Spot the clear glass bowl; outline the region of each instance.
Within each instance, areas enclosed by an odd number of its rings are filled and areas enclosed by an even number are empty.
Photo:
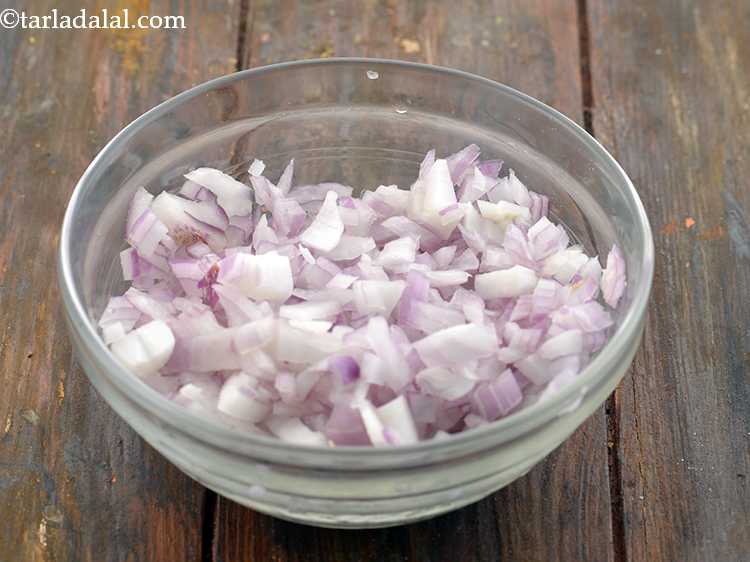
[[[648,220],[634,187],[621,168],[596,140],[559,112],[509,87],[462,72],[432,66],[372,59],[332,59],[279,64],[241,72],[205,83],[162,103],[127,126],[95,158],[76,187],[65,216],[60,241],[59,281],[73,345],[83,368],[100,394],[143,438],[186,473],[212,490],[264,513],[314,525],[357,528],[394,525],[431,517],[481,499],[521,476],[564,441],[606,399],[624,375],[639,344],[653,272],[653,243]],[[100,338],[95,324],[109,296],[124,290],[119,267],[127,205],[133,192],[140,184],[155,192],[177,184],[186,169],[204,164],[240,172],[255,157],[265,160],[272,178],[294,156],[298,182],[341,181],[367,190],[388,182],[408,187],[425,152],[434,147],[443,155],[471,143],[479,144],[486,158],[503,158],[529,187],[550,197],[553,213],[590,252],[605,254],[615,240],[621,246],[627,261],[628,288],[617,314],[617,328],[611,340],[571,386],[550,401],[530,407],[497,422],[442,440],[394,448],[314,448],[290,445],[270,438],[240,432],[194,416],[161,396],[117,364]]]

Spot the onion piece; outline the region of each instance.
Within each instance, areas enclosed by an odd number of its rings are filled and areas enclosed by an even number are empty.
[[[370,441],[360,415],[358,411],[345,404],[336,404],[332,410],[326,424],[325,431],[326,437],[336,445],[369,445]]]
[[[287,165],[277,183],[277,187],[282,194],[286,194],[290,192],[292,186],[292,182],[294,170],[294,159],[292,158]]]
[[[325,199],[318,213],[310,225],[300,236],[300,241],[307,246],[325,252],[329,252],[335,248],[339,243],[344,230],[344,226],[339,213],[337,204],[338,194],[334,191],[329,191],[326,195]]]
[[[400,395],[386,404],[377,408],[376,414],[384,427],[383,434],[384,440],[390,445],[411,444],[415,443],[419,440],[416,426],[407,401],[404,395]]]
[[[514,297],[518,297],[525,294],[531,293],[537,285],[538,279],[536,273],[530,269],[520,265],[516,265],[508,269],[493,271],[476,275],[474,279],[475,283],[475,289],[480,296],[485,299],[490,299]]]
[[[548,339],[540,346],[538,352],[540,356],[546,359],[554,359],[568,355],[580,354],[583,350],[583,332],[579,330],[568,330]]]
[[[625,267],[624,259],[618,246],[614,245],[608,255],[606,266],[601,279],[601,288],[605,302],[612,308],[616,308],[619,301],[624,292],[626,286]]]
[[[168,325],[160,320],[154,320],[113,341],[110,347],[114,355],[130,370],[141,377],[155,373],[166,364],[175,347],[175,339]]]
[[[447,219],[441,216],[440,212],[451,207],[457,203],[457,199],[447,162],[443,159],[437,159],[425,176],[423,180],[418,180],[412,188],[412,192],[409,211],[409,217],[428,225],[442,240],[447,240],[453,230],[460,220],[460,216]]]
[[[286,418],[278,416],[274,416],[266,420],[265,424],[271,432],[283,441],[291,443],[309,446],[321,446],[326,444],[326,437],[321,433],[310,430],[299,418]]]
[[[444,329],[417,341],[413,345],[423,362],[428,366],[460,365],[471,360],[489,356],[497,350],[497,341],[495,333],[478,324],[465,324]]]
[[[231,417],[252,423],[257,423],[263,420],[270,412],[270,405],[263,400],[257,389],[258,383],[257,379],[245,373],[241,372],[226,380],[220,391],[216,408],[221,412]]]
[[[480,199],[477,203],[482,217],[498,224],[503,227],[512,222],[517,221],[525,223],[529,221],[530,217],[530,213],[528,208],[504,201],[496,203],[491,203]]]
[[[514,171],[510,170],[508,176],[500,179],[493,189],[488,194],[488,198],[490,202],[497,203],[501,201],[507,201],[527,208],[531,206],[532,201],[528,190],[524,184],[518,179]]]
[[[329,259],[336,261],[345,261],[355,259],[375,249],[376,245],[373,239],[369,237],[350,236],[345,234],[341,236],[339,243],[333,250],[329,251],[325,254]]]
[[[415,377],[415,381],[421,388],[425,392],[432,395],[437,396],[445,400],[456,400],[468,394],[473,388],[476,382],[459,375],[444,367],[429,367],[419,372]]]
[[[507,369],[502,373],[493,381],[480,384],[472,397],[472,402],[479,413],[486,420],[493,421],[508,414],[521,403],[523,397],[519,386],[511,370]]]
[[[536,260],[543,260],[553,254],[563,250],[569,245],[569,237],[562,226],[555,225],[545,217],[541,217],[534,225],[530,227],[527,233],[532,254]]]
[[[475,144],[470,144],[458,152],[448,157],[446,161],[453,184],[459,185],[464,175],[473,165],[478,159],[480,155],[480,148]]]
[[[252,176],[260,177],[265,169],[265,164],[262,160],[254,159],[249,168],[248,173]]]
[[[226,174],[218,170],[210,168],[199,168],[185,174],[185,178],[204,187],[216,195],[218,204],[230,215],[248,215],[253,211],[252,193],[249,187]]]
[[[284,321],[280,321],[278,325],[278,334],[273,346],[273,356],[278,360],[296,364],[313,364],[324,359],[332,354],[338,353],[342,348],[341,339],[330,333],[317,333],[297,328]]]
[[[386,243],[374,261],[374,264],[382,266],[387,269],[392,268],[396,266],[408,264],[414,261],[418,244],[418,239],[407,237],[403,237]]]
[[[570,283],[582,266],[588,262],[589,258],[585,255],[580,247],[575,246],[557,252],[544,260],[542,271],[542,275],[548,277],[552,277],[561,283],[566,284]]]
[[[352,286],[354,297],[354,302],[358,311],[363,314],[379,314],[388,318],[399,300],[406,286],[405,281],[382,281],[360,280],[354,282]]]
[[[450,287],[462,285],[471,277],[467,272],[458,270],[436,271],[427,270],[422,273],[429,280],[431,287]]]
[[[219,262],[218,282],[222,284],[233,286],[245,295],[251,298],[279,302],[284,302],[291,296],[293,288],[293,279],[289,259],[274,252],[270,252],[260,255],[255,255],[244,253],[239,253],[224,259]]]

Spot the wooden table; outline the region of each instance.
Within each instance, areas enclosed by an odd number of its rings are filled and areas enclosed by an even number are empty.
[[[454,1],[348,0],[232,0],[228,2],[137,0],[114,3],[138,14],[184,15],[186,30],[0,30],[0,151],[0,549],[0,561],[398,561],[498,561],[725,562],[750,560],[750,126],[750,2],[743,0],[476,0]],[[320,530],[278,521],[245,509],[201,487],[165,461],[108,408],[74,362],[63,324],[55,278],[55,254],[62,214],[75,182],[98,150],[125,124],[156,103],[206,79],[240,69],[286,60],[330,56],[375,56],[421,61],[464,69],[509,84],[556,107],[586,127],[616,156],[636,184],[654,226],[657,261],[652,303],[643,344],[629,375],[609,400],[569,441],[526,476],[493,496],[460,511],[412,526],[361,532]],[[74,16],[83,3],[34,0],[24,3],[27,15],[45,15],[53,8]],[[93,13],[104,4],[86,3]]]

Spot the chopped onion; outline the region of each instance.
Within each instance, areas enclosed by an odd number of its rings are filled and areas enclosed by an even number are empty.
[[[283,441],[302,445],[313,446],[326,445],[326,437],[321,433],[310,430],[299,418],[286,418],[278,416],[274,416],[266,421],[266,425],[271,432]]]
[[[291,444],[319,447],[360,445],[393,446],[437,439],[492,422],[536,401],[544,401],[570,384],[609,338],[615,308],[626,290],[625,261],[617,245],[609,252],[605,269],[580,246],[572,246],[566,229],[548,218],[549,199],[528,189],[511,169],[501,178],[502,161],[481,161],[479,147],[472,145],[443,159],[433,150],[424,157],[410,190],[384,184],[353,198],[354,188],[333,182],[295,186],[293,159],[273,184],[263,161],[255,158],[248,168],[250,187],[217,169],[199,168],[187,174],[181,186],[154,196],[141,187],[134,192],[126,221],[126,247],[119,255],[123,278],[132,284],[122,296],[111,297],[99,321],[103,339],[117,359],[143,381],[191,411],[249,431],[271,435]]]
[[[253,423],[263,420],[270,410],[270,405],[262,400],[262,395],[257,391],[258,381],[253,377],[245,373],[241,372],[229,378],[224,384],[218,397],[217,409],[228,416]]]
[[[262,175],[265,168],[265,163],[261,160],[255,159],[250,166],[248,172],[250,175],[258,177]]]
[[[293,289],[293,279],[289,259],[274,252],[270,252],[260,255],[256,255],[245,253],[238,253],[223,259],[219,264],[218,282],[225,285],[230,285],[236,288],[248,297],[259,300],[268,300],[274,302],[284,302],[290,297]]]
[[[480,384],[473,396],[473,403],[483,419],[492,421],[506,415],[521,403],[523,396],[520,388],[513,373],[508,369],[502,373],[493,381]]]
[[[317,215],[308,228],[304,231],[300,237],[300,241],[307,246],[325,252],[329,252],[335,248],[339,243],[344,230],[344,225],[342,221],[338,209],[337,203],[338,194],[333,191],[329,191],[326,195],[325,199]]]
[[[456,400],[468,394],[473,388],[476,382],[460,375],[447,368],[438,366],[424,369],[416,375],[415,382],[425,393],[437,396],[445,400]]]
[[[252,192],[248,187],[230,176],[218,170],[209,168],[199,168],[185,175],[185,178],[204,187],[216,195],[218,203],[228,215],[248,215],[253,211]]]
[[[399,300],[407,284],[403,281],[383,281],[364,280],[360,281],[355,281],[352,286],[354,294],[354,302],[357,309],[361,314],[380,314],[386,317],[390,315]]]
[[[475,324],[467,324],[448,328],[434,333],[414,343],[414,347],[422,360],[427,366],[452,365],[459,365],[471,360],[489,356],[497,350],[497,342],[494,331],[489,331],[482,326]]]
[[[143,377],[155,373],[166,364],[175,346],[175,339],[169,327],[164,321],[154,320],[115,340],[110,346],[113,353],[125,366],[139,376]]]
[[[618,246],[614,245],[607,257],[606,268],[602,274],[601,285],[604,301],[611,307],[615,309],[626,287],[625,268],[625,262]]]
[[[529,209],[525,207],[504,201],[493,203],[487,201],[479,200],[478,202],[479,211],[483,217],[496,223],[503,227],[507,226],[508,224],[517,220],[524,222],[528,221],[530,217]]]
[[[478,294],[485,300],[492,299],[514,297],[518,297],[525,294],[531,293],[537,285],[538,279],[536,273],[530,269],[520,265],[516,265],[508,269],[504,269],[475,275],[475,288]]]

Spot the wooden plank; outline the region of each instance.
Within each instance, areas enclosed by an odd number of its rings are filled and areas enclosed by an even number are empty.
[[[164,460],[108,408],[73,361],[61,315],[55,272],[57,243],[61,219],[72,188],[93,156],[123,125],[153,105],[197,82],[235,69],[238,5],[217,7],[210,2],[120,2],[134,17],[143,13],[185,16],[187,30],[58,31],[4,30],[0,34],[2,90],[0,94],[0,153],[6,155],[0,167],[0,386],[0,561],[35,560],[200,560],[203,489]],[[55,6],[63,14],[75,15],[82,6],[93,14],[99,9],[95,3],[36,1],[23,3],[28,15],[45,15]]]
[[[635,0],[631,2],[590,2],[594,131],[622,163],[638,187],[655,230],[657,265],[650,317],[632,377],[617,392],[618,427],[617,452],[623,493],[617,499],[623,536],[617,561],[746,561],[750,555],[750,386],[750,347],[748,287],[750,283],[750,159],[746,148],[750,134],[750,68],[747,64],[747,48],[750,43],[750,5],[746,2],[720,2]]]
[[[219,497],[216,524],[216,559],[222,562],[324,560],[347,561],[486,561],[611,560],[605,413],[600,410],[563,446],[527,476],[483,502],[437,519],[406,527],[362,532],[319,530],[278,521]],[[556,107],[581,122],[582,116],[576,9],[575,2],[541,0],[519,3],[507,0],[463,2],[459,9],[453,2],[339,1],[300,2],[284,0],[278,2],[251,1],[241,62],[246,68],[285,60],[331,56],[368,56],[410,59],[460,68],[508,83]]]

